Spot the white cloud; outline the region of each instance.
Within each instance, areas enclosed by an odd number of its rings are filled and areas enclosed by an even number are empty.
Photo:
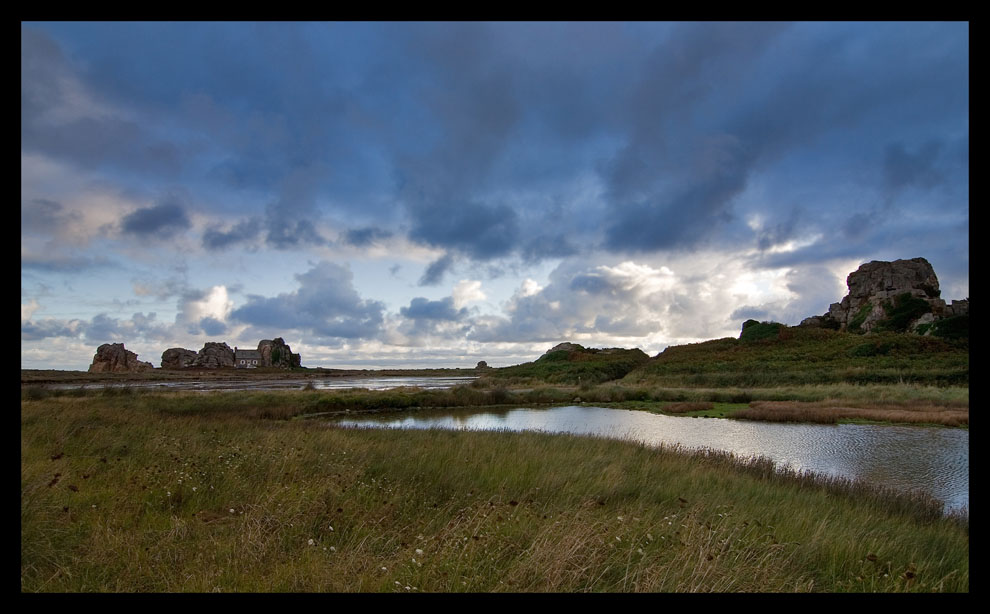
[[[21,322],[22,324],[30,320],[32,316],[40,307],[40,305],[37,300],[32,298],[28,303],[21,303]]]
[[[177,317],[177,321],[193,323],[198,322],[204,318],[212,318],[222,322],[226,321],[233,307],[233,303],[229,298],[227,289],[223,284],[212,287],[198,298],[183,300],[181,310]]]
[[[460,280],[453,289],[452,294],[454,308],[459,309],[472,302],[484,300],[488,297],[481,289],[482,282],[478,280]]]

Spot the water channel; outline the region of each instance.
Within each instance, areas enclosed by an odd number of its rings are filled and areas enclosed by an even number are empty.
[[[335,420],[334,425],[362,428],[441,429],[535,431],[594,435],[634,441],[650,445],[679,445],[684,448],[724,450],[741,457],[764,456],[778,464],[799,470],[863,480],[906,491],[920,490],[945,502],[946,512],[969,507],[969,431],[965,429],[875,425],[830,425],[773,423],[710,418],[671,417],[640,411],[583,406],[567,406],[542,409],[523,408],[501,411],[477,411],[465,410],[365,417]]]
[[[108,387],[122,387],[147,388],[165,390],[186,390],[201,391],[224,390],[295,390],[303,389],[310,383],[315,390],[333,390],[353,388],[362,388],[370,390],[386,390],[401,387],[417,387],[423,389],[444,389],[469,383],[477,377],[472,376],[430,377],[410,376],[386,376],[378,377],[346,376],[344,377],[278,378],[266,379],[197,379],[162,381],[151,380],[114,383],[105,382],[89,383],[64,383],[48,384],[44,386],[51,389],[102,389]]]

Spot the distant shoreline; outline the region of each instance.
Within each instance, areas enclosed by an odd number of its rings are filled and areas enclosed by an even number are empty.
[[[473,368],[381,369],[346,369],[300,368],[289,370],[277,368],[240,369],[232,368],[208,369],[188,368],[175,370],[156,368],[150,371],[119,373],[90,373],[86,371],[21,369],[21,384],[64,383],[68,382],[91,383],[99,383],[161,381],[178,381],[194,379],[226,380],[287,379],[301,379],[347,377],[395,377],[468,376],[477,375],[481,372]]]

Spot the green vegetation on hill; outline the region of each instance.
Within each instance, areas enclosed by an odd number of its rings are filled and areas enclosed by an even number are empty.
[[[951,342],[945,339],[886,331],[863,335],[809,327],[789,327],[776,323],[751,323],[743,331],[740,339],[724,338],[698,343],[670,347],[626,375],[621,383],[633,385],[643,384],[690,387],[739,386],[747,387],[842,383],[863,384],[911,383],[942,386],[951,385],[968,385],[969,367],[968,336]],[[941,321],[950,334],[956,324],[950,319]]]
[[[501,380],[536,380],[553,384],[594,384],[621,378],[650,359],[642,350],[613,348],[605,349],[585,348],[576,344],[577,349],[556,351],[545,354],[535,361],[518,365],[496,369],[488,376]]]

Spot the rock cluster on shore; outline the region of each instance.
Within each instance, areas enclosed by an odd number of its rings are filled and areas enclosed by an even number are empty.
[[[182,348],[169,348],[162,355],[161,365],[163,369],[175,370],[189,368],[202,368],[211,369],[236,367],[236,354],[244,349],[232,349],[227,343],[207,342],[199,352]],[[260,357],[258,367],[275,367],[288,369],[301,366],[301,356],[291,352],[290,346],[286,344],[281,337],[270,340],[263,340],[258,344],[257,353]]]
[[[120,373],[145,371],[153,369],[153,365],[149,362],[138,361],[136,353],[126,350],[123,343],[105,344],[99,346],[88,371],[90,373]]]

